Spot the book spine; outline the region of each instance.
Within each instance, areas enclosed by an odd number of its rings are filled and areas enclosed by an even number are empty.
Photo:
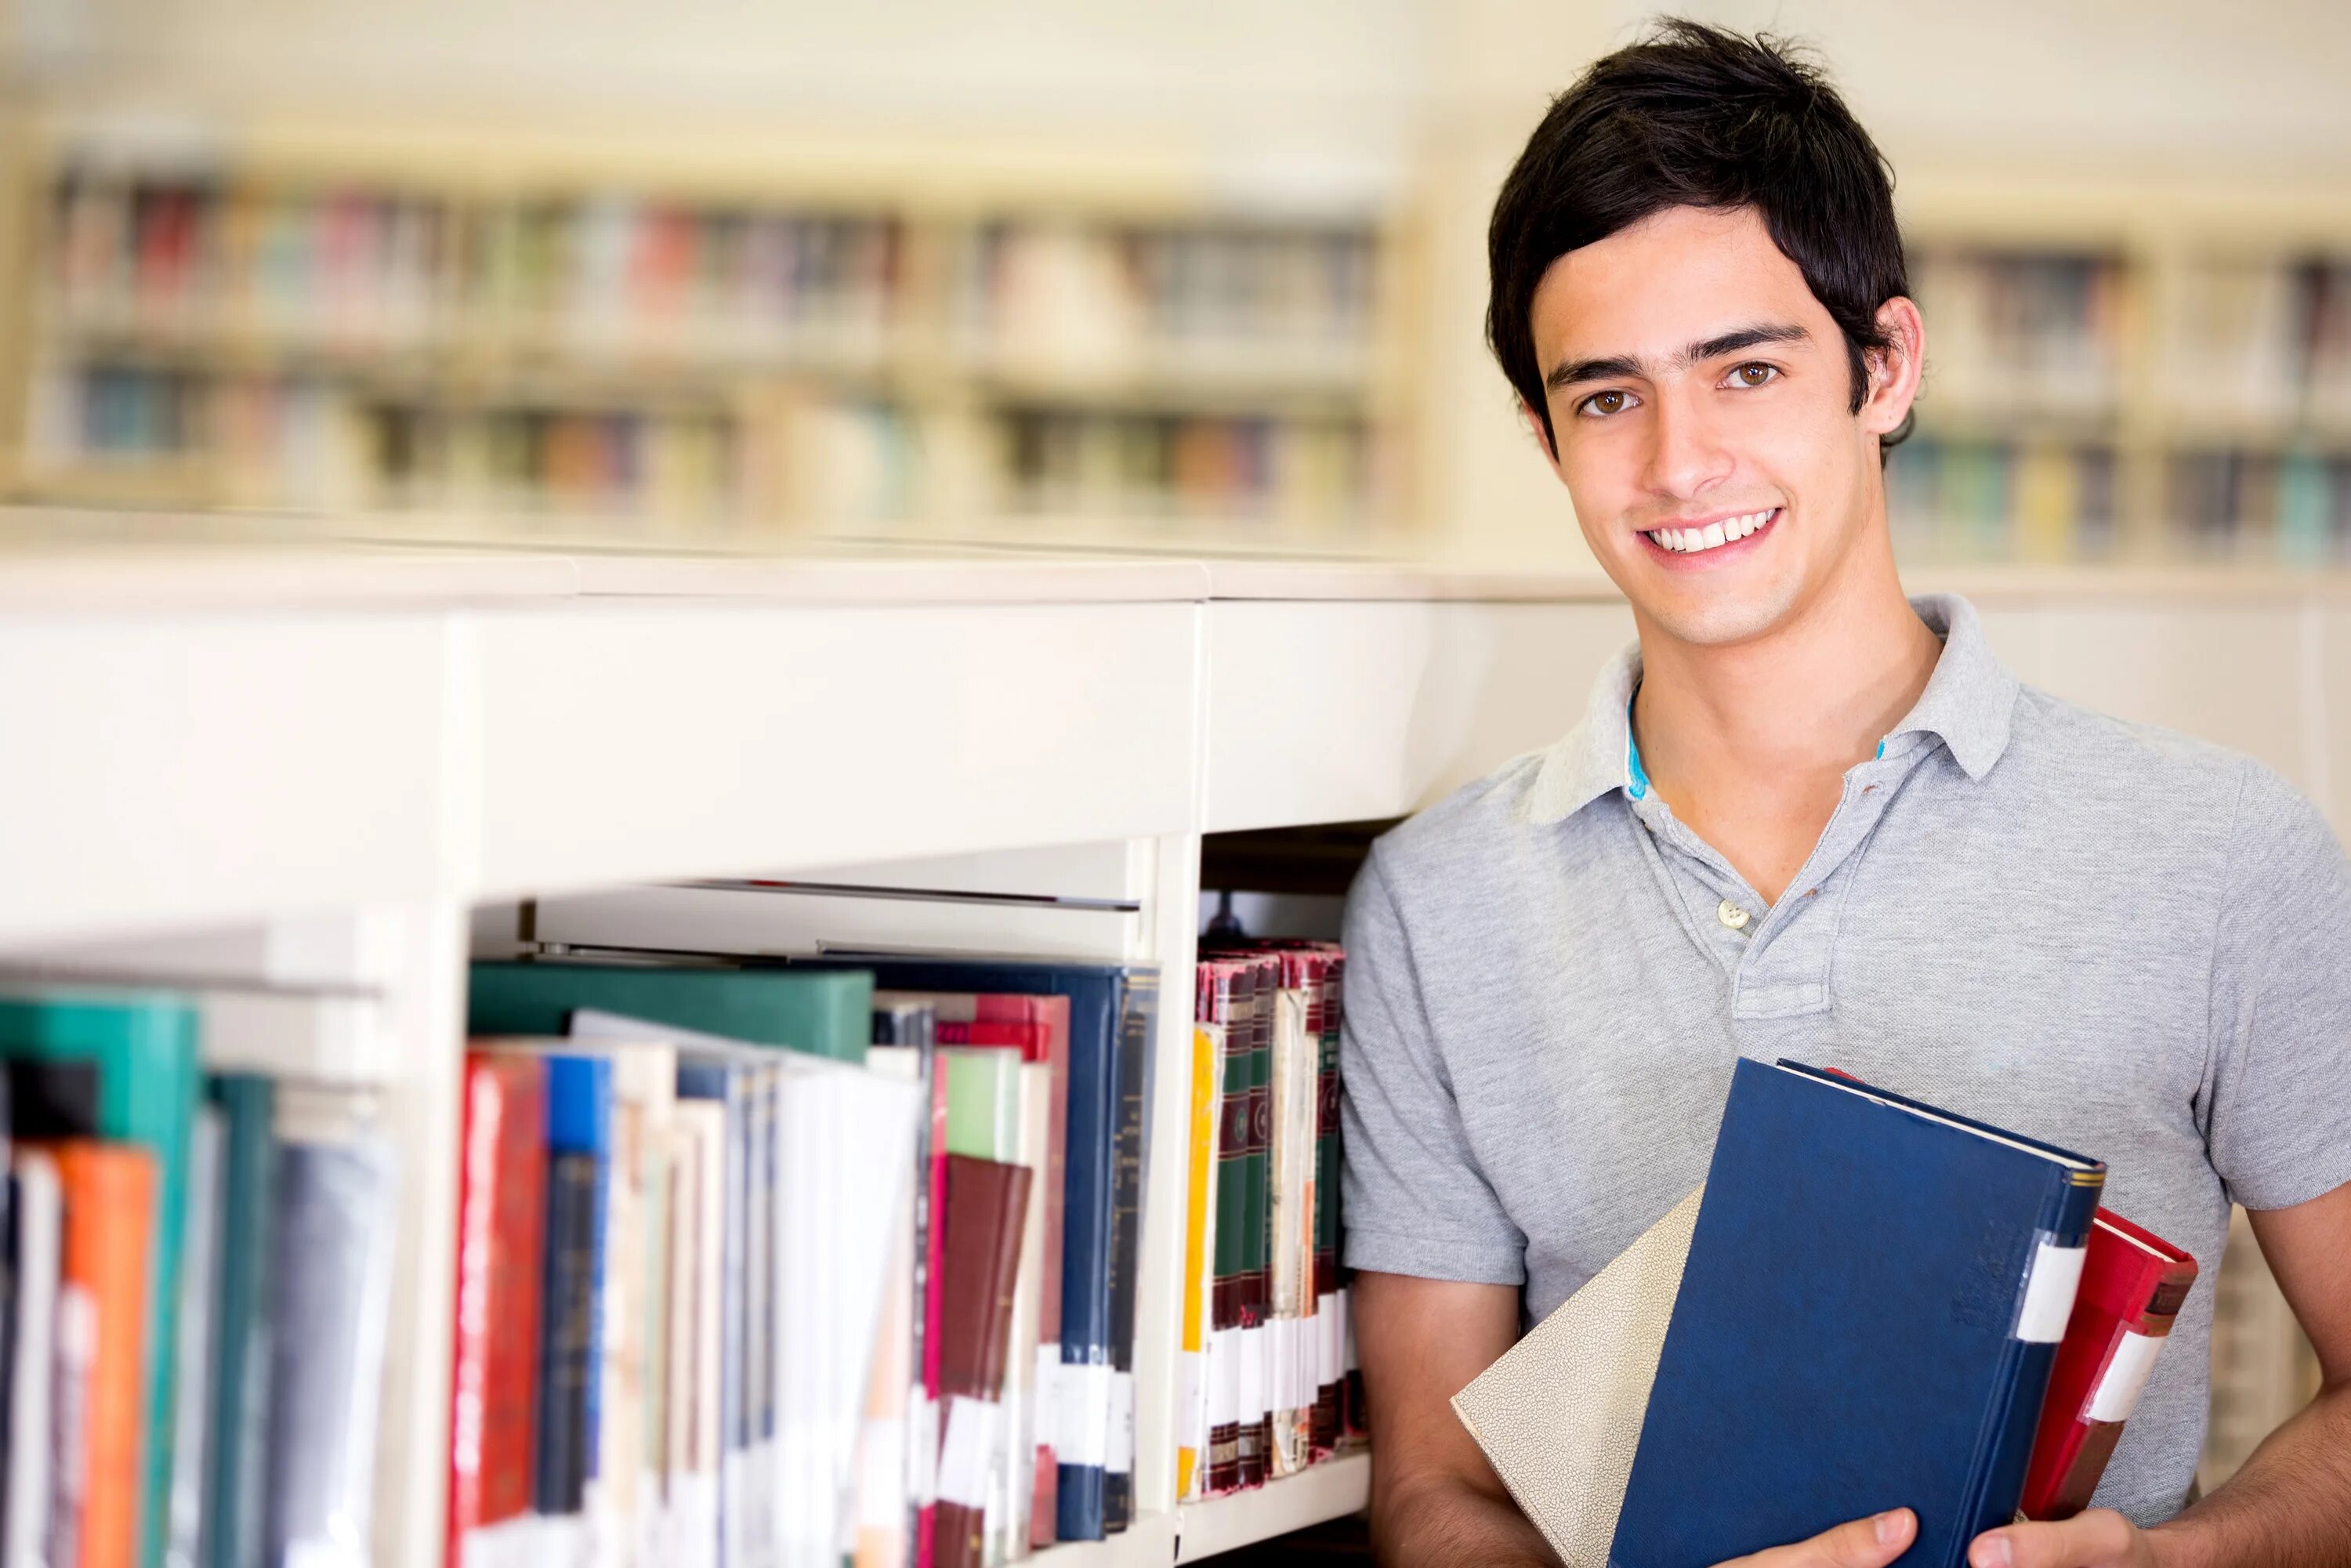
[[[1193,1030],[1187,1148],[1186,1226],[1180,1327],[1181,1364],[1176,1497],[1183,1500],[1198,1495],[1207,1445],[1206,1360],[1210,1219],[1214,1175],[1218,1030],[1196,1021]]]
[[[1243,1218],[1245,1291],[1241,1363],[1242,1379],[1239,1450],[1240,1483],[1245,1489],[1262,1485],[1271,1471],[1272,1427],[1269,1393],[1271,1218],[1272,1039],[1280,977],[1278,963],[1269,960],[1256,967],[1251,999],[1247,1163],[1248,1202]]]
[[[529,1511],[533,1497],[532,1458],[538,1394],[535,1362],[538,1350],[546,1158],[544,1063],[525,1057],[475,1058],[467,1063],[460,1182],[451,1436],[448,1562],[461,1562],[465,1533]]]
[[[540,1394],[534,1506],[548,1518],[580,1512],[586,1476],[588,1397],[593,1379],[596,1213],[601,1174],[594,1155],[575,1152],[553,1155],[548,1163],[544,1295],[546,1316],[539,1359]]]
[[[1209,1423],[1204,1492],[1210,1496],[1231,1492],[1240,1485],[1239,1348],[1237,1336],[1243,1325],[1245,1301],[1244,1215],[1249,1197],[1247,1167],[1250,1040],[1246,1015],[1246,979],[1237,985],[1235,966],[1221,964],[1205,968],[1197,1009],[1217,1040],[1214,1215],[1210,1250],[1209,1333],[1207,1365]]]
[[[2078,1289],[2086,1252],[2087,1233],[2103,1187],[2104,1168],[2088,1171],[2055,1169],[2021,1290],[2017,1317],[1977,1447],[1967,1496],[1966,1526],[1956,1537],[1962,1549],[1977,1534],[2012,1521],[2021,1501],[2042,1405]]]
[[[1149,1041],[1155,1013],[1153,988],[1145,976],[1129,975],[1123,988],[1119,1018],[1110,1293],[1111,1398],[1104,1487],[1105,1533],[1123,1531],[1133,1518],[1134,1403],[1133,1372],[1139,1265],[1144,1102],[1150,1058]]]
[[[61,1292],[70,1291],[89,1305],[95,1329],[83,1395],[78,1465],[80,1511],[77,1568],[131,1568],[140,1551],[141,1482],[141,1379],[148,1320],[148,1268],[160,1185],[155,1163],[144,1150],[117,1145],[70,1143],[57,1146],[56,1160],[64,1193],[65,1225],[60,1269]],[[75,1460],[61,1455],[61,1469]]]
[[[1063,1273],[1061,1417],[1056,1427],[1066,1447],[1057,1453],[1057,1540],[1100,1541],[1105,1533],[1104,1498],[1113,1239],[1113,1175],[1119,1090],[1118,1052],[1121,1021],[1116,997],[1106,988],[1081,1009],[1073,998],[1071,1045]]]
[[[2053,1495],[2039,1511],[2027,1509],[2034,1518],[2065,1519],[2087,1508],[2195,1278],[2195,1265],[2189,1261],[2156,1270],[2137,1310],[2117,1321],[2081,1410],[2073,1417],[2075,1447],[2055,1485]]]
[[[277,1145],[272,1134],[276,1085],[265,1076],[236,1074],[215,1078],[209,1092],[225,1117],[224,1222],[236,1244],[225,1249],[214,1327],[214,1387],[200,1561],[212,1568],[258,1568],[261,1552],[266,1416],[270,1403],[273,1228],[277,1209]],[[522,1258],[535,1266],[535,1244]]]
[[[1311,1433],[1312,1455],[1318,1459],[1332,1453],[1340,1441],[1343,1369],[1342,1364],[1338,1261],[1340,989],[1343,961],[1334,953],[1329,960],[1322,981],[1317,1074],[1312,1286],[1318,1326],[1316,1354],[1317,1379]]]

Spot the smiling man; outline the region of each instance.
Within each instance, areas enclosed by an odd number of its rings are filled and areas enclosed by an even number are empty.
[[[2087,1512],[2067,1523],[2007,1526],[1973,1543],[1975,1568],[2351,1563],[2351,868],[2318,813],[2275,775],[2239,755],[2089,713],[2017,683],[1961,599],[1904,597],[1888,542],[1883,465],[1917,395],[1928,332],[1909,298],[1886,165],[1820,76],[1771,43],[1678,23],[1600,61],[1552,107],[1501,191],[1491,225],[1489,338],[1599,561],[1630,602],[1639,641],[1602,674],[1576,730],[1453,795],[1379,841],[1351,895],[1343,1068],[1347,1244],[1374,1426],[1374,1528],[1383,1560],[1408,1563],[1549,1562],[1447,1400],[1702,1180],[1735,1059],[1807,1059],[2108,1161],[2107,1203],[2218,1267],[2232,1199],[2246,1207],[2277,1279],[2319,1352],[2325,1390],[2220,1490],[2188,1506],[2205,1419],[2212,1285],[2193,1293]],[[1758,1542],[1757,1568],[1876,1568],[1907,1548],[1916,1521],[1902,1507],[1804,1543]]]

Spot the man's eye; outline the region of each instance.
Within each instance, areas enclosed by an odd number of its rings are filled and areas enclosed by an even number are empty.
[[[1604,417],[1619,413],[1633,402],[1630,394],[1620,390],[1609,390],[1591,394],[1577,404],[1576,411],[1579,415],[1589,417]]]
[[[1749,388],[1760,387],[1777,378],[1781,372],[1776,367],[1760,362],[1752,362],[1738,366],[1731,371],[1729,381],[1732,385]]]

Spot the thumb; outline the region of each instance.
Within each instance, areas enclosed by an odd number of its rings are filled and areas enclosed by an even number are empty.
[[[1902,1508],[1842,1524],[1808,1540],[1769,1550],[1720,1566],[1724,1568],[1884,1568],[1908,1549],[1916,1534],[1916,1518],[1909,1509]]]

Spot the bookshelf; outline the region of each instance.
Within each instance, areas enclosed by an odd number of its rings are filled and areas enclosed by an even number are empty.
[[[1928,326],[1928,373],[1914,439],[1889,464],[1889,511],[1904,559],[1914,563],[2247,563],[2304,570],[2351,560],[2351,423],[2345,418],[2351,374],[2351,207],[2339,190],[2192,184],[2146,178],[2103,181],[1939,177],[1931,169],[1906,179],[1899,195],[1915,290]]]
[[[0,562],[0,722],[29,765],[0,773],[0,851],[13,894],[0,904],[0,965],[16,973],[180,976],[266,1016],[235,1032],[266,1063],[376,1087],[403,1153],[404,1179],[373,1531],[379,1563],[430,1568],[439,1556],[465,959],[511,943],[526,899],[539,939],[805,950],[811,940],[967,945],[1151,962],[1180,974],[1193,962],[1205,835],[1399,817],[1573,723],[1593,664],[1630,633],[1627,612],[1601,579],[1290,562],[969,558],[916,552],[799,559],[319,546],[101,556],[21,544]],[[2251,749],[2351,821],[2351,585],[2336,576],[2085,571],[1944,577],[1976,598],[1994,643],[2026,678],[2083,701]],[[1236,1496],[1179,1506],[1173,1497],[1181,1163],[1155,1158],[1146,1174],[1136,1351],[1138,1523],[1105,1544],[1053,1548],[1052,1565],[1190,1561],[1359,1508],[1369,1483],[1361,1456]],[[909,894],[1057,894],[1087,902],[1010,915],[953,898],[806,896],[671,885],[688,879],[789,873]],[[1181,1148],[1187,1018],[1167,1009],[1155,1048],[1152,1147]],[[85,519],[18,519],[23,530],[71,541]]]
[[[855,138],[543,136],[242,121],[156,144],[99,130],[46,127],[15,174],[33,305],[12,359],[12,493],[32,500],[369,512],[408,532],[699,541],[832,534],[1364,549],[1425,510],[1411,494],[1404,359],[1413,235],[1400,213],[1354,202],[1299,213],[1222,193],[1181,154],[1107,152],[1091,160],[993,145],[842,152]]]

